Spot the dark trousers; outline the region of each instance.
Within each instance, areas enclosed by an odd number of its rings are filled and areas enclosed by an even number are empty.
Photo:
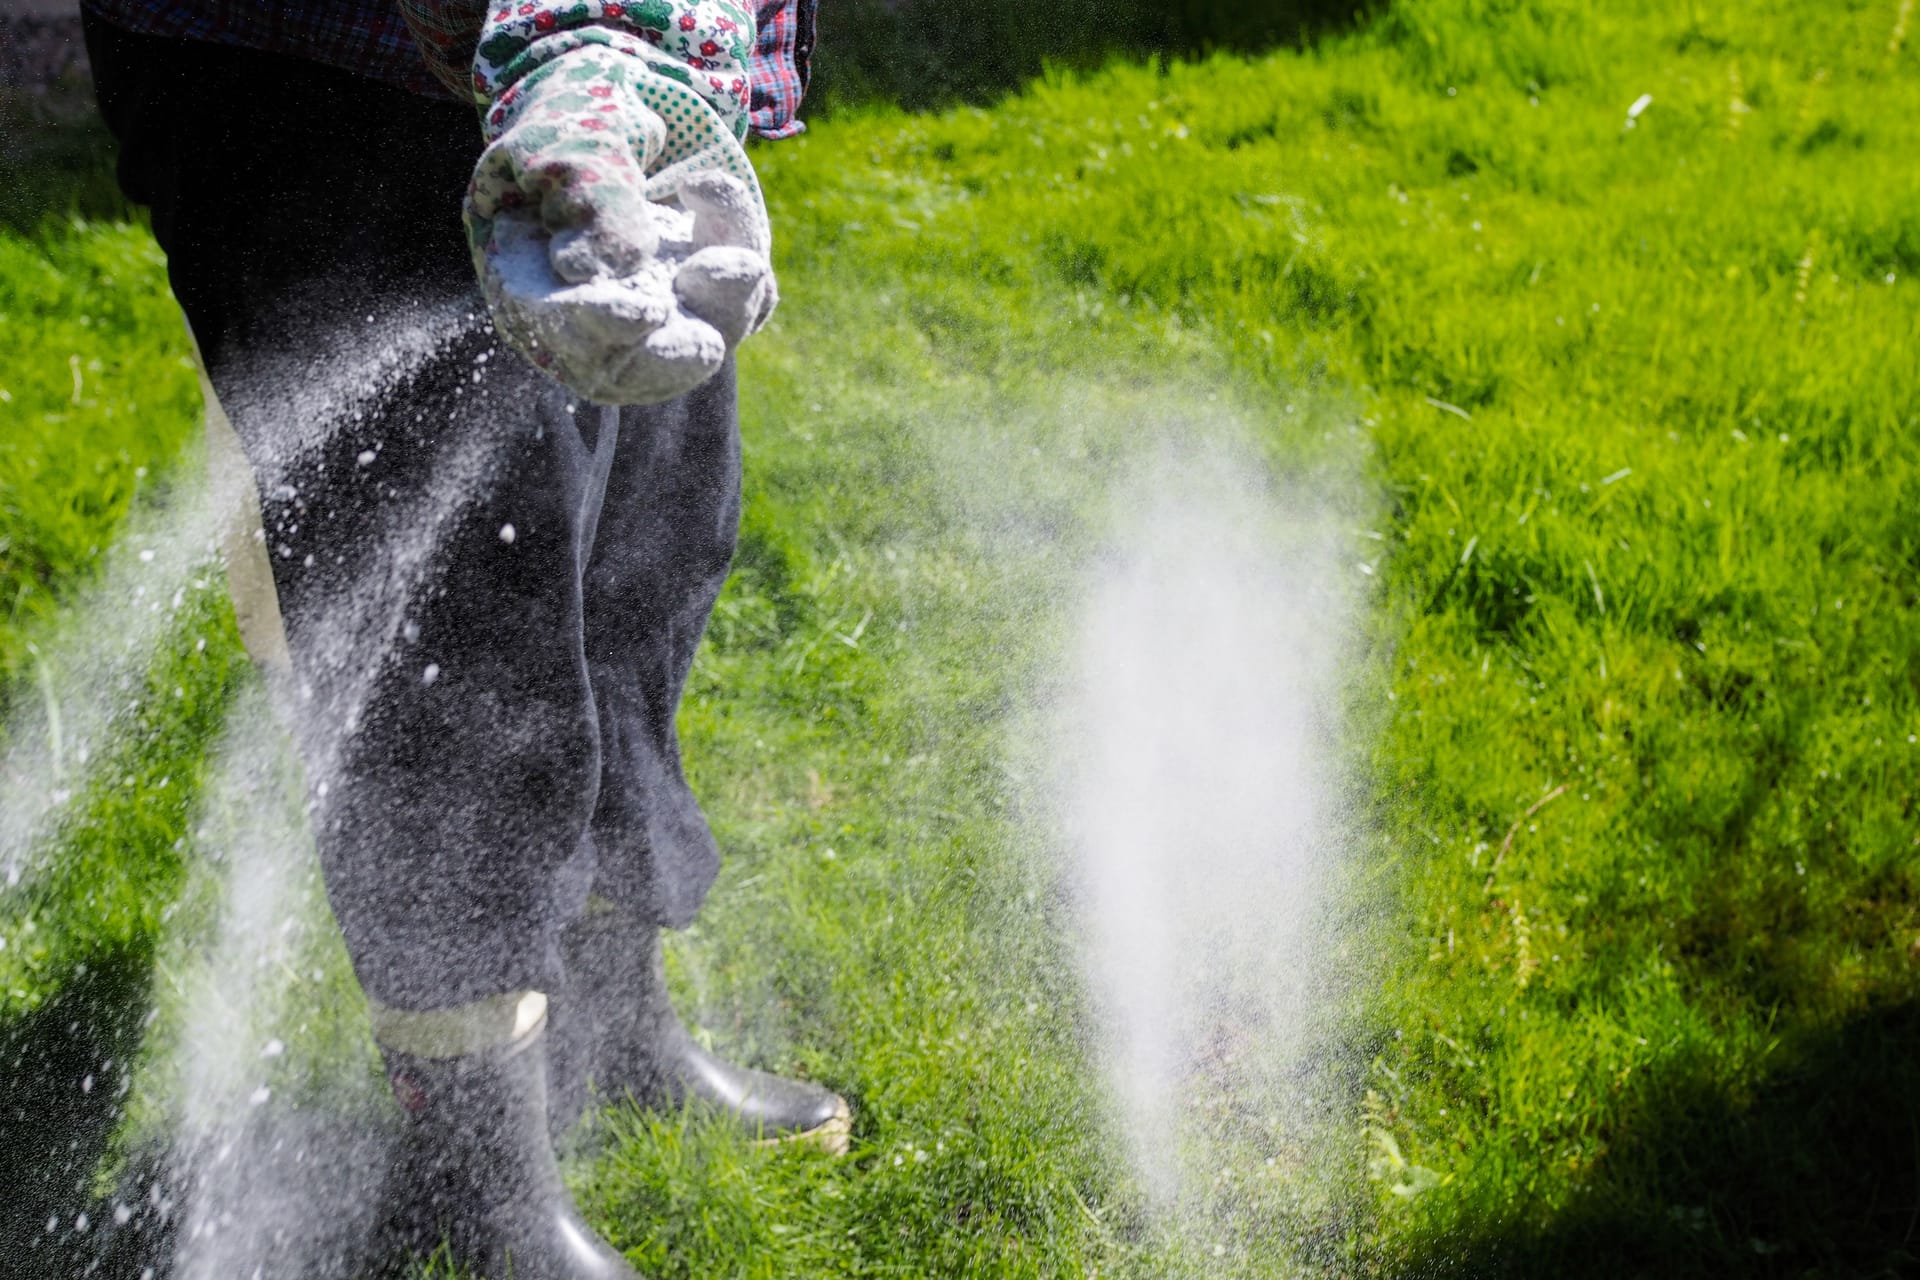
[[[298,60],[207,44],[139,37],[90,18],[86,34],[103,114],[119,142],[121,186],[150,211],[171,281],[262,494],[262,524],[292,658],[290,693],[327,891],[364,988],[384,1005],[423,1010],[560,982],[557,934],[597,892],[664,926],[688,922],[717,872],[718,850],[681,770],[673,716],[703,628],[730,564],[739,516],[739,450],[732,366],[679,401],[623,411],[603,498],[595,499],[599,409],[579,403],[495,340],[473,281],[458,208],[480,145],[475,113]]]

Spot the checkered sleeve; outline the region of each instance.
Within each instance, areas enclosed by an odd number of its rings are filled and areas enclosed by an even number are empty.
[[[486,16],[489,0],[398,0],[398,7],[410,30],[422,61],[435,79],[460,99],[482,102],[473,88],[470,71],[475,55],[479,31]]]
[[[756,7],[757,37],[751,64],[752,96],[750,116],[753,133],[765,139],[792,137],[805,129],[796,114],[808,83],[816,30],[815,19],[817,0],[760,0]]]
[[[788,138],[805,130],[796,114],[808,81],[814,39],[816,0],[758,0],[754,13],[754,42],[746,60],[751,99],[747,117],[752,133],[764,139]],[[475,68],[477,39],[488,16],[489,0],[397,0],[423,58],[436,79],[460,96],[485,102],[499,76],[488,67]],[[664,31],[670,43],[674,33],[664,4],[576,5],[562,11],[541,4],[539,14],[554,14],[562,24],[596,22],[642,34],[658,45]],[[696,72],[695,85],[706,90],[703,58],[689,48]],[[508,7],[535,12],[536,6],[521,4]],[[717,81],[712,86],[713,94],[725,93]]]

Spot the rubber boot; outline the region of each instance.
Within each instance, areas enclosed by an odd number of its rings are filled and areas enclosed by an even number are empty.
[[[511,1044],[488,1051],[447,1058],[418,1057],[382,1048],[394,1093],[407,1115],[403,1151],[391,1190],[400,1207],[403,1237],[433,1247],[444,1237],[454,1261],[471,1274],[493,1280],[640,1280],[636,1272],[583,1222],[561,1180],[549,1136],[545,1033],[542,1029]]]
[[[751,1138],[770,1142],[803,1141],[835,1154],[845,1154],[850,1141],[850,1111],[845,1100],[825,1087],[731,1064],[709,1053],[692,1038],[672,1006],[665,980],[658,927],[638,922],[622,909],[596,901],[585,917],[570,928],[562,939],[570,987],[552,1006],[557,1072],[563,1082],[554,1115],[557,1134],[570,1127],[583,1111],[590,1089],[609,1099],[629,1096],[643,1108],[674,1111],[692,1104],[732,1115]]]

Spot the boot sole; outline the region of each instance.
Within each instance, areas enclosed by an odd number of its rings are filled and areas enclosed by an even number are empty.
[[[850,1108],[844,1099],[838,1099],[838,1106],[834,1116],[812,1129],[756,1140],[753,1145],[762,1148],[772,1148],[792,1145],[816,1147],[830,1155],[838,1157],[847,1155],[850,1148],[851,1128]]]

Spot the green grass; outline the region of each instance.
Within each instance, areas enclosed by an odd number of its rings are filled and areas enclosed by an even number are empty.
[[[1920,1262],[1920,969],[1920,520],[1920,64],[1895,37],[1901,4],[1406,1],[1364,30],[1298,54],[1054,77],[987,111],[843,116],[759,157],[780,234],[785,310],[744,359],[750,498],[741,556],[682,715],[692,771],[731,857],[710,909],[671,953],[677,983],[717,1044],[847,1090],[861,1117],[852,1160],[756,1152],[701,1124],[613,1115],[574,1167],[595,1219],[660,1276],[1202,1274],[1829,1276],[1906,1274]],[[1056,571],[1097,535],[1101,488],[1185,388],[1221,382],[1279,468],[1343,449],[1357,420],[1381,515],[1353,554],[1373,575],[1353,718],[1363,735],[1376,980],[1347,1035],[1359,1069],[1317,1195],[1270,1178],[1195,1236],[1157,1226],[1124,1171],[1083,1044],[1081,996],[1050,940],[1059,907],[1009,749],[1055,640]],[[147,466],[157,476],[191,430],[192,384],[152,251],[135,227],[48,220],[0,238],[0,314],[28,338],[0,364],[1,671],[23,691],[27,641],[51,638]],[[58,999],[76,957],[156,949],[158,903],[185,883],[173,842],[236,660],[228,638],[160,661],[198,666],[141,757],[174,798],[111,787],[83,806],[63,874],[0,904],[9,1019]]]

